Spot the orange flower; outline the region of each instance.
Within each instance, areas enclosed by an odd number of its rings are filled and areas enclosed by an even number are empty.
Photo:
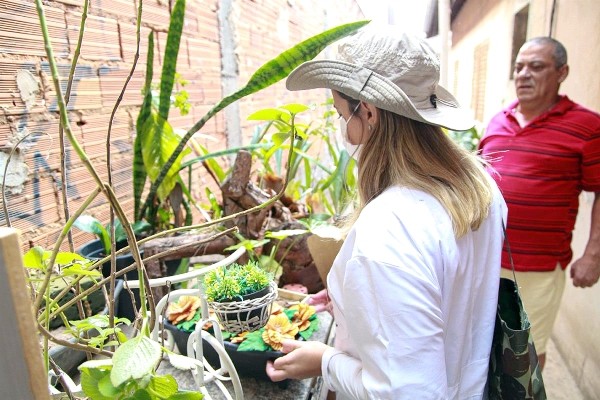
[[[298,326],[291,324],[286,315],[282,313],[283,314],[272,315],[269,320],[262,335],[263,341],[275,350],[281,350],[283,346],[281,342],[285,339],[294,339],[296,334],[298,333]]]
[[[272,305],[271,311],[271,315],[282,313],[284,309],[278,302],[273,302]]]
[[[245,331],[240,333],[234,337],[230,339],[230,342],[234,344],[240,343],[244,341],[249,332],[247,331]]]
[[[201,301],[199,297],[195,296],[181,296],[178,301],[170,304],[167,309],[167,317],[170,322],[174,325],[178,324],[179,322],[191,320],[194,316],[197,310],[201,305]]]
[[[299,331],[303,331],[307,329],[310,325],[310,318],[316,313],[315,307],[304,303],[300,303],[290,307],[289,310],[296,310],[295,314],[294,314],[291,322],[297,326]]]

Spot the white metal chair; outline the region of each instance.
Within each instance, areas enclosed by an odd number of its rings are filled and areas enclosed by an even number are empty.
[[[157,317],[151,335],[152,339],[158,341],[165,336],[166,347],[173,349],[174,341],[171,331],[159,329],[163,311],[169,302],[175,301],[182,296],[191,295],[201,297],[201,320],[196,325],[195,331],[190,334],[187,344],[187,357],[193,359],[195,367],[191,371],[198,390],[208,399],[212,399],[206,387],[210,383],[214,383],[228,399],[243,400],[243,392],[239,376],[223,344],[222,334],[217,320],[209,316],[208,307],[203,295],[202,285],[196,285],[199,287],[192,289],[178,289],[173,291],[159,300],[155,308]],[[175,283],[185,282],[199,278],[212,270],[230,265],[246,252],[243,246],[227,257],[213,264],[178,275],[154,279],[150,279],[150,287],[166,286]],[[221,366],[215,370],[203,356],[203,342],[208,343],[219,356]],[[212,322],[214,335],[201,328],[208,322]],[[130,280],[125,284],[130,288],[139,288],[139,281]],[[224,382],[232,382],[234,398]]]

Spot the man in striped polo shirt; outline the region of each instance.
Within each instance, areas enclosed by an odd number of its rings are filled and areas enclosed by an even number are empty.
[[[571,240],[578,209],[578,199],[582,190],[596,193],[592,210],[590,235],[584,254],[571,265],[571,277],[575,287],[591,287],[600,278],[600,115],[573,102],[567,96],[559,95],[559,87],[569,73],[566,50],[560,42],[548,37],[530,39],[519,49],[514,68],[514,77],[517,99],[492,119],[480,144],[481,152],[490,160],[492,173],[504,195],[508,208],[507,235],[524,304],[532,325],[532,333],[542,369],[545,361],[545,350],[558,310],[565,283],[565,269],[572,259]],[[504,250],[502,262],[502,275],[513,279],[509,255]]]

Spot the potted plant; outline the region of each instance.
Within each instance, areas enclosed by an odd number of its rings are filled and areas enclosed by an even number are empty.
[[[254,261],[249,261],[243,265],[235,263],[225,268],[220,268],[209,272],[204,278],[203,284],[208,305],[215,313],[219,321],[227,331],[234,333],[257,330],[266,324],[271,312],[271,306],[277,296],[277,285],[273,282],[272,275],[263,269]]]
[[[282,340],[286,339],[309,340],[319,327],[319,320],[314,307],[304,303],[292,302],[283,298],[279,298],[272,304],[270,317],[265,325],[252,332],[246,331],[235,333],[227,331],[222,325],[218,326],[222,334],[225,349],[240,375],[260,379],[269,380],[264,368],[266,362],[282,356]],[[167,330],[171,332],[175,343],[181,354],[186,355],[189,335],[195,330],[197,324],[203,324],[202,329],[214,331],[214,316],[209,320],[202,317],[201,298],[194,296],[181,296],[178,301],[169,304],[164,325]],[[203,355],[214,368],[219,368],[219,357],[210,346],[203,343]]]

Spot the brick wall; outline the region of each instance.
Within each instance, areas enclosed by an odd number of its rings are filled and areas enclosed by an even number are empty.
[[[12,145],[29,133],[13,157],[7,176],[7,205],[12,226],[21,230],[24,246],[35,245],[51,247],[65,222],[61,191],[66,186],[69,210],[76,210],[96,186],[69,143],[65,143],[66,181],[64,186],[60,168],[60,148],[57,105],[34,2],[30,0],[0,0],[0,154],[0,167],[4,167]],[[135,23],[137,0],[91,0],[80,57],[75,73],[68,107],[71,129],[103,179],[107,179],[107,133],[111,112],[133,63],[136,48]],[[233,0],[233,25],[239,69],[238,83],[240,88],[258,67],[295,43],[338,24],[364,18],[355,0]],[[177,110],[171,110],[170,121],[176,128],[188,129],[221,99],[221,51],[217,13],[221,2],[215,0],[188,0],[177,70],[189,83],[186,87],[193,107],[188,116],[180,116]],[[120,202],[131,218],[133,209],[131,163],[135,121],[142,101],[141,90],[144,80],[148,32],[155,31],[155,82],[160,73],[172,0],[144,0],[143,7],[140,59],[113,122],[110,147],[113,183]],[[84,0],[45,0],[44,9],[64,91],[79,32]],[[244,118],[254,110],[293,102],[320,103],[325,95],[313,92],[288,92],[281,82],[240,102],[240,115],[244,139],[252,135],[252,126]],[[226,147],[223,115],[218,115],[203,128],[196,139],[213,150]],[[109,219],[107,201],[99,195],[87,211],[105,222]],[[199,167],[192,172],[194,183],[193,192],[201,196],[203,186],[211,181]],[[75,229],[73,233],[76,248],[93,237]],[[0,210],[0,225],[7,225],[4,211]]]

